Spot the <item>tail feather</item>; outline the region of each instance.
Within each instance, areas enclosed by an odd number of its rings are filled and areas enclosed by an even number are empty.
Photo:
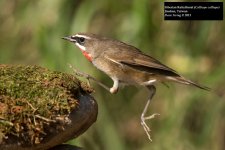
[[[185,77],[179,76],[177,77],[167,77],[167,78],[176,82],[181,83],[188,85],[192,85],[199,88],[207,91],[211,91],[212,90],[208,87],[201,85],[198,84],[190,80],[183,78]]]
[[[187,80],[187,84],[190,84],[195,86],[199,88],[207,91],[211,91],[212,90],[208,87],[201,85],[200,85],[189,80]]]

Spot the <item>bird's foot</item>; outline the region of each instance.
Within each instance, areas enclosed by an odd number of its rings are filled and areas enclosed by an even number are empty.
[[[161,114],[157,113],[155,113],[151,115],[143,118],[146,120],[149,120],[155,118],[155,116],[159,116]]]
[[[151,131],[147,124],[146,124],[145,120],[149,120],[155,118],[155,116],[157,116],[161,114],[155,113],[151,115],[146,117],[142,114],[141,119],[141,125],[143,126],[144,130],[145,131],[147,135],[149,140],[152,141],[151,137],[149,132]]]

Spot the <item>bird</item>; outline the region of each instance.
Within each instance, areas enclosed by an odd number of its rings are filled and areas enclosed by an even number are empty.
[[[113,80],[113,84],[109,91],[113,94],[117,93],[121,85],[140,85],[146,87],[149,91],[149,96],[145,105],[143,111],[141,115],[141,123],[147,135],[149,140],[152,141],[150,134],[150,129],[145,121],[153,118],[159,114],[155,113],[149,116],[146,116],[146,113],[149,106],[151,100],[155,94],[156,90],[155,83],[164,83],[170,81],[179,83],[187,85],[191,85],[204,90],[210,91],[210,88],[196,83],[184,77],[179,74],[173,69],[165,65],[158,60],[142,52],[142,51],[135,47],[118,40],[90,33],[79,33],[70,36],[62,37],[62,39],[70,41],[78,47],[86,58],[98,69],[105,73],[107,75]]]

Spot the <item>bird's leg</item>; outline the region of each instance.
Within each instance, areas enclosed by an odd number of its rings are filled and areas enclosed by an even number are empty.
[[[150,93],[149,97],[143,111],[141,115],[141,124],[143,127],[150,141],[152,141],[150,134],[149,135],[150,129],[146,123],[145,120],[153,119],[156,115],[160,115],[156,113],[155,113],[149,116],[145,117],[145,115],[146,113],[151,100],[155,94],[156,90],[155,86],[153,85],[148,85],[147,88],[149,89]]]
[[[107,87],[106,85],[99,81],[95,78],[91,76],[90,75],[77,70],[78,69],[75,69],[70,63],[69,66],[74,72],[77,76],[83,77],[87,79],[88,80],[88,84],[90,84],[89,81],[90,79],[94,81],[99,85],[108,91],[111,92],[111,88]]]
[[[118,79],[114,78],[112,78],[113,82],[113,85],[110,89],[110,93],[114,94],[118,92],[119,87],[119,83]]]
[[[114,83],[113,82],[113,87],[110,88],[101,82],[97,80],[97,79],[91,76],[90,75],[77,70],[78,69],[75,69],[70,63],[69,66],[72,70],[73,68],[74,73],[78,76],[86,78],[88,80],[88,84],[90,79],[94,81],[99,85],[108,91],[113,94],[117,93],[119,88],[119,83],[118,79],[114,78],[112,78],[112,79]]]

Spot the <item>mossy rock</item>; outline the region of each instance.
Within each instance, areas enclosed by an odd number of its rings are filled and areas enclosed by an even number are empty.
[[[46,149],[66,141],[81,134],[96,120],[97,114],[97,103],[90,95],[91,90],[87,85],[80,81],[74,75],[49,70],[38,66],[24,66],[0,65],[0,149]]]

